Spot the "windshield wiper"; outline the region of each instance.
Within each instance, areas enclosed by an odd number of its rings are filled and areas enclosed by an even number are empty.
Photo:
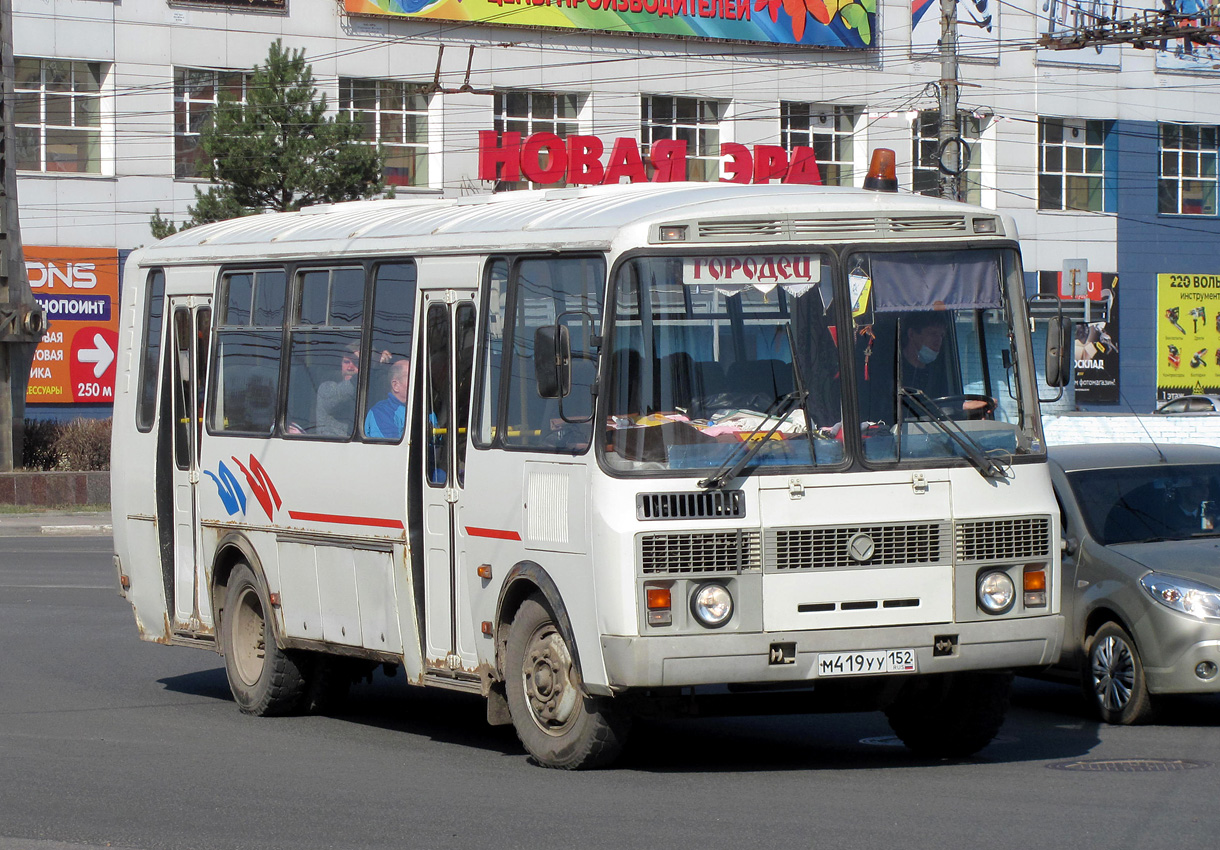
[[[745,437],[745,450],[735,462],[732,453],[712,475],[698,482],[698,486],[708,489],[722,489],[726,484],[737,476],[746,465],[772,437],[778,429],[785,421],[798,401],[802,402],[806,393],[800,390],[795,390],[774,400],[763,413],[763,421]],[[772,417],[776,417],[776,421],[762,438],[757,437],[764,426]]]
[[[967,459],[983,477],[990,479],[1006,479],[1008,474],[1003,466],[987,454],[980,444],[966,433],[957,423],[945,416],[942,410],[919,388],[899,387],[899,396],[910,403],[917,413],[925,417],[962,449]]]

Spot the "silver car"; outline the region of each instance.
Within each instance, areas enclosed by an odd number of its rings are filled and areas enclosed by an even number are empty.
[[[1181,445],[1109,444],[1055,447],[1050,450],[1052,479],[1061,507],[1064,528],[1063,607],[1066,631],[1060,668],[1078,675],[1088,698],[1104,722],[1129,725],[1150,719],[1157,694],[1220,692],[1220,447]]]

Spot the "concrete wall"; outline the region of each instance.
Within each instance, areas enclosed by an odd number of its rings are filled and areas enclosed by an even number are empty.
[[[0,473],[0,504],[51,507],[106,506],[110,505],[110,471],[94,472],[26,472]]]

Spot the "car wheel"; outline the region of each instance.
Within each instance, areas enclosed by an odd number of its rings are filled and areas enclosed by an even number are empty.
[[[234,698],[243,713],[259,716],[281,715],[293,712],[299,707],[305,688],[305,680],[298,654],[290,654],[278,648],[267,613],[270,609],[264,589],[247,564],[238,564],[233,570],[228,583],[219,631],[227,678]]]
[[[1130,725],[1144,722],[1151,716],[1152,706],[1140,657],[1134,641],[1126,631],[1115,622],[1106,622],[1092,637],[1088,643],[1087,660],[1082,676],[1085,693],[1098,716],[1107,724]]]
[[[608,764],[620,753],[629,723],[610,699],[586,696],[580,686],[570,650],[549,611],[538,597],[529,597],[521,604],[509,628],[504,671],[506,695],[511,719],[520,740],[537,763],[545,767],[568,769],[590,768]]]

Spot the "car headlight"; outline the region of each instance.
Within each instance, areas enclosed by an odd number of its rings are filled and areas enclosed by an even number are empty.
[[[724,625],[731,618],[733,611],[733,599],[727,588],[722,585],[714,583],[700,585],[691,598],[691,611],[695,618],[704,626],[710,628],[717,628]]]
[[[977,595],[980,606],[990,614],[1002,614],[1008,612],[1013,606],[1015,599],[1015,586],[1013,580],[1005,571],[994,570],[984,573],[979,577],[977,585]]]
[[[1167,574],[1153,572],[1141,578],[1140,583],[1158,602],[1178,612],[1206,620],[1220,620],[1220,591],[1213,587],[1197,582]]]

